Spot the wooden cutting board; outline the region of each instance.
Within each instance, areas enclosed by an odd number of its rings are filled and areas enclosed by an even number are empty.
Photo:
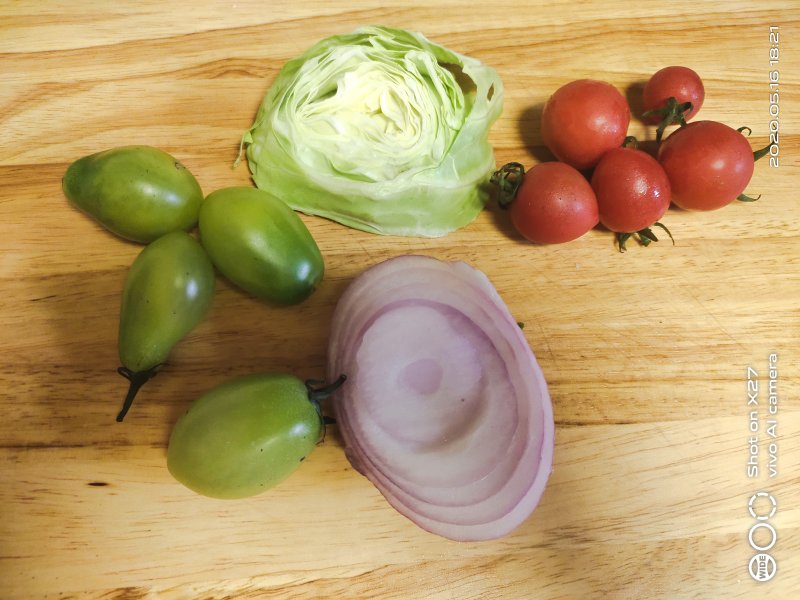
[[[800,9],[795,1],[627,2],[524,1],[511,5],[442,1],[431,3],[279,2],[6,2],[0,9],[0,280],[0,598],[510,598],[761,598],[788,599],[800,588],[800,326],[800,228],[797,208]],[[751,127],[753,148],[766,145],[773,119],[779,132],[779,165],[760,161],[748,190],[762,199],[704,214],[671,210],[664,218],[676,239],[617,253],[609,233],[597,230],[567,245],[539,247],[524,243],[493,205],[468,227],[441,239],[393,238],[357,232],[318,218],[303,217],[326,258],[326,280],[306,304],[288,309],[269,308],[220,280],[210,316],[175,350],[168,368],[146,387],[123,425],[114,421],[127,383],[117,375],[116,331],[122,282],[139,246],[116,239],[67,204],[59,185],[66,166],[80,156],[124,144],[150,144],[172,152],[196,175],[205,191],[250,183],[246,167],[231,170],[240,139],[281,65],[321,38],[371,23],[405,27],[496,67],[505,83],[505,111],[491,132],[498,163],[546,161],[537,116],[548,95],[565,82],[584,77],[606,80],[625,91],[636,109],[637,91],[652,72],[671,63],[691,66],[705,79],[707,94],[701,117]],[[346,461],[336,427],[294,476],[262,497],[232,502],[201,499],[173,481],[165,467],[165,445],[176,417],[202,392],[234,375],[274,369],[317,378],[324,370],[330,319],[335,303],[354,275],[384,259],[411,252],[467,262],[486,272],[520,322],[549,382],[556,420],[555,468],[540,506],[527,522],[505,540],[457,544],[426,533],[396,513]],[[771,526],[778,538],[768,550],[778,569],[771,581],[756,582],[747,569],[753,555],[771,543]],[[651,140],[654,132],[634,119],[630,133]],[[770,72],[777,73],[778,98],[770,97]],[[760,388],[750,407],[748,386]],[[760,472],[748,477],[751,459]]]

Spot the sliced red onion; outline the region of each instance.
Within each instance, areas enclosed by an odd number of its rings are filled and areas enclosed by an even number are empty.
[[[444,262],[425,256],[403,256],[375,265],[356,278],[341,297],[334,314],[329,351],[329,379],[346,373],[348,382],[333,395],[332,402],[350,463],[371,481],[395,509],[426,530],[453,540],[472,541],[502,538],[526,520],[539,502],[552,467],[554,432],[552,408],[545,380],[523,333],[486,275],[463,262]]]

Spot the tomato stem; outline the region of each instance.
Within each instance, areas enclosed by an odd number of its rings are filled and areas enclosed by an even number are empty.
[[[664,230],[672,240],[672,244],[675,245],[675,240],[668,228],[660,222],[655,222],[651,227],[645,228],[635,232],[622,232],[616,233],[616,240],[620,252],[625,252],[626,248],[625,244],[632,236],[641,246],[648,247],[650,243],[659,241],[658,238],[652,230],[652,227],[658,227]]]
[[[761,195],[760,194],[756,197],[752,197],[748,196],[743,193],[737,197],[738,202],[739,201],[746,202],[754,202],[760,199]]]
[[[152,368],[144,371],[135,372],[123,366],[118,368],[117,372],[131,382],[121,410],[116,417],[116,422],[122,422],[127,414],[138,392],[142,386],[156,375],[162,364],[159,364]]]
[[[653,226],[656,226],[662,229],[667,233],[670,238],[674,247],[675,244],[675,240],[670,231],[665,225],[660,222],[655,222]]]
[[[326,433],[326,426],[330,424],[335,424],[336,420],[331,417],[323,415],[320,403],[328,397],[344,383],[347,378],[345,374],[341,374],[338,379],[326,386],[324,381],[310,379],[305,381],[309,401],[314,407],[319,417],[322,428],[321,434],[318,443],[324,440]]]
[[[754,163],[768,154],[773,144],[771,141],[769,144],[762,148],[753,152]],[[752,197],[742,193],[736,199],[743,202],[754,202],[760,199],[761,195],[760,194],[756,197]],[[736,129],[738,132],[743,134],[746,129],[748,137],[753,131],[747,126],[743,126]]]
[[[692,111],[693,106],[691,102],[678,103],[675,97],[668,98],[664,107],[650,110],[642,114],[643,117],[657,116],[661,118],[656,130],[656,142],[660,143],[665,130],[669,125],[678,124],[682,127],[686,125],[685,115]]]
[[[775,144],[769,143],[764,147],[760,149],[753,152],[754,161],[757,161],[765,156],[770,153],[771,147]]]
[[[523,180],[525,170],[522,164],[516,162],[512,162],[505,165],[493,173],[490,183],[498,187],[498,203],[501,208],[508,208],[512,203]]]
[[[621,145],[622,148],[626,148],[631,147],[637,150],[638,146],[638,139],[634,136],[626,136],[623,141]]]
[[[754,161],[757,161],[765,156],[769,153],[773,143],[771,142],[762,148],[753,152]],[[738,127],[736,131],[745,135],[743,132],[747,129],[747,137],[752,133],[752,129],[747,126]],[[740,197],[739,200],[746,201],[752,201],[756,200],[745,196],[745,199]]]
[[[316,380],[307,380],[305,383],[308,394],[309,400],[313,403],[317,405],[328,397],[344,383],[347,379],[346,375],[342,374],[335,381],[327,385],[324,384],[324,381]]]

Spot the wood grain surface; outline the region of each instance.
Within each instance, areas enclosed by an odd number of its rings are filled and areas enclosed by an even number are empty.
[[[506,6],[444,0],[426,5],[410,2],[62,2],[28,0],[0,4],[0,487],[0,598],[81,598],[692,599],[796,598],[800,583],[800,223],[797,210],[800,11],[795,1],[631,2],[523,1]],[[83,155],[127,143],[155,145],[175,155],[196,175],[205,191],[250,182],[246,168],[231,169],[241,137],[281,65],[321,38],[369,24],[403,26],[496,67],[505,83],[505,110],[491,133],[498,163],[548,160],[537,125],[542,104],[557,87],[576,78],[603,79],[625,91],[636,109],[638,91],[651,72],[670,64],[690,65],[705,79],[707,94],[701,117],[751,127],[753,148],[767,144],[770,120],[769,71],[779,70],[780,166],[759,162],[748,191],[762,198],[707,214],[670,210],[664,219],[676,239],[618,253],[608,232],[597,230],[568,245],[538,247],[522,242],[503,213],[491,205],[472,225],[441,239],[392,238],[356,232],[320,218],[303,217],[326,257],[326,280],[301,307],[272,309],[220,280],[210,316],[175,349],[169,367],[144,389],[123,425],[114,421],[126,384],[117,374],[116,332],[122,283],[139,246],[111,236],[65,201],[59,182],[68,164]],[[176,417],[202,392],[233,375],[274,369],[316,378],[324,372],[331,311],[353,276],[383,259],[408,252],[466,261],[488,274],[524,330],[549,382],[556,420],[555,468],[540,506],[526,523],[507,538],[487,543],[454,543],[426,533],[396,513],[370,484],[347,464],[336,428],[290,479],[263,496],[241,501],[214,501],[194,495],[172,480],[165,466],[165,445]],[[774,495],[777,575],[769,582],[755,582],[747,570],[751,557],[749,499],[760,490]],[[750,410],[758,411],[760,475],[748,478]],[[770,378],[779,398],[775,440],[765,431]],[[748,366],[757,371],[759,406],[748,408]],[[779,27],[779,61],[771,67],[769,26]],[[647,141],[655,133],[634,119],[630,132]],[[777,474],[769,478],[769,441],[775,442]],[[769,377],[769,354],[777,356],[777,373]],[[765,546],[765,527],[753,539]]]

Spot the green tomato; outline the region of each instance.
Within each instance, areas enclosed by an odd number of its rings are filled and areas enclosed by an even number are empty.
[[[191,229],[196,224],[203,194],[197,180],[181,163],[164,151],[148,146],[129,146],[111,149],[80,158],[69,166],[62,180],[62,188],[68,199],[80,209],[94,218],[113,233],[130,240],[146,243],[154,240],[171,231]]]
[[[123,367],[118,371],[131,381],[131,387],[118,421],[123,419],[137,391],[157,370],[166,360],[173,347],[200,322],[210,307],[214,286],[214,269],[201,245],[188,233],[180,231],[167,234],[148,245],[142,250],[130,268],[123,290],[119,326],[119,354]]]
[[[327,388],[318,391],[292,375],[269,373],[241,376],[217,386],[196,400],[175,425],[169,441],[167,463],[169,471],[179,482],[195,492],[210,497],[228,499],[248,497],[258,494],[286,479],[314,449],[323,434],[324,426],[319,407],[319,400],[344,382],[344,376]]]
[[[322,256],[316,243],[300,217],[282,201],[262,190],[246,187],[232,187],[215,191],[206,198],[201,207],[199,218],[200,239],[217,269],[228,279],[241,288],[259,298],[279,305],[298,304],[310,295],[323,277],[324,265]]]

